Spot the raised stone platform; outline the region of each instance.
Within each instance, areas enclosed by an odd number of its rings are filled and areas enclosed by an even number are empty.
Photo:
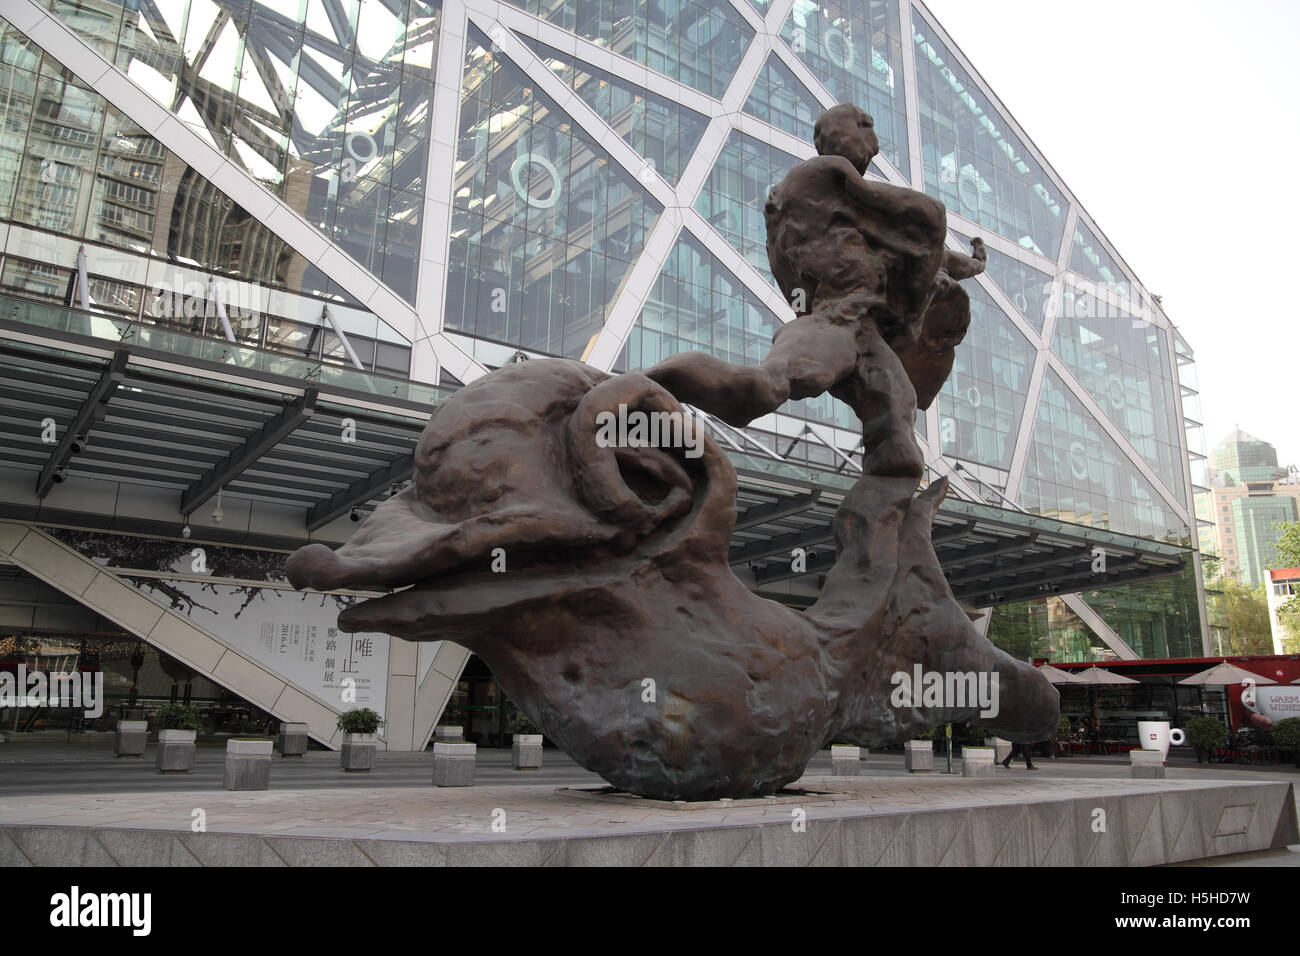
[[[802,792],[755,800],[670,805],[591,788],[580,792],[541,786],[382,788],[235,793],[220,791],[19,797],[0,798],[0,865],[435,865],[1156,865],[1300,844],[1291,783],[1057,778],[974,779],[934,774],[923,777],[806,777],[796,784]],[[190,829],[201,808],[207,832]]]

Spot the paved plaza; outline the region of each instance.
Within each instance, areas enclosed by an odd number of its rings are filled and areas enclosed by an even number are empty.
[[[794,788],[805,792],[760,800],[676,805],[602,793],[603,782],[557,751],[546,750],[546,766],[539,772],[513,771],[507,750],[480,750],[474,788],[431,788],[432,754],[381,753],[371,774],[344,774],[334,753],[315,750],[302,758],[274,758],[269,792],[229,792],[221,788],[222,748],[201,746],[193,773],[163,776],[153,769],[152,746],[144,758],[114,758],[109,741],[28,740],[0,746],[0,862],[11,865],[50,863],[213,865],[396,864],[517,863],[521,864],[845,862],[948,863],[1051,862],[1135,864],[1196,861],[1207,854],[1237,848],[1254,852],[1206,862],[1222,865],[1300,865],[1300,847],[1267,849],[1264,816],[1277,816],[1276,798],[1300,773],[1280,766],[1203,766],[1173,758],[1165,780],[1131,780],[1126,762],[1116,758],[1041,760],[1035,772],[1016,765],[987,780],[942,773],[906,774],[899,754],[868,754],[857,777],[831,777],[829,752],[819,755]],[[1116,838],[1090,838],[1079,820],[1106,807]]]

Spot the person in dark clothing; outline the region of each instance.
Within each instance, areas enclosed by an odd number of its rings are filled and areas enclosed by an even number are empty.
[[[1013,742],[1011,752],[1008,756],[1002,763],[1004,768],[1009,769],[1011,760],[1018,755],[1023,756],[1026,762],[1026,769],[1031,770],[1038,769],[1032,764],[1031,744],[1022,744],[1017,742]]]

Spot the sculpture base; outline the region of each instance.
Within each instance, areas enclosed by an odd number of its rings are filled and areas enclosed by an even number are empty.
[[[77,815],[85,796],[0,797],[0,866],[17,865],[385,865],[844,865],[1153,865],[1283,847],[1299,842],[1292,783],[1033,777],[974,779],[935,774],[853,778],[805,777],[795,785],[802,791],[769,798],[677,805],[612,793],[602,786],[565,791],[542,785],[438,789],[423,787],[298,791],[104,794],[96,799],[96,812]],[[200,805],[222,822],[223,832],[191,833],[190,808]],[[98,815],[112,816],[113,827],[96,825]]]

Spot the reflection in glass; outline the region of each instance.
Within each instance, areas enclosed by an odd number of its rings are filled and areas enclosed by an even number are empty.
[[[1173,493],[1181,499],[1184,494],[1184,470],[1174,383],[1171,378],[1168,338],[1162,329],[1139,320],[1082,314],[1065,299],[1051,348],[1062,358],[1084,388]]]
[[[744,106],[744,112],[811,143],[815,121],[825,109],[822,105],[776,54],[770,54]]]
[[[211,143],[330,238],[337,239],[356,260],[413,303],[420,234],[416,210],[424,196],[431,114],[430,105],[440,5],[419,0],[192,0],[188,4],[144,2],[125,6],[101,0],[97,3],[57,2],[53,11],[205,141]],[[327,281],[303,262],[290,267],[314,291],[327,292]],[[392,234],[379,224],[391,220],[402,223]]]
[[[856,103],[873,116],[882,154],[906,177],[910,175],[903,81],[899,10],[896,0],[857,0],[843,3],[838,0],[796,0],[780,36],[838,101]],[[796,134],[811,140],[811,129]]]
[[[676,182],[708,125],[708,118],[668,98],[649,91],[612,74],[581,62],[526,36],[518,37],[534,52],[640,155],[648,161],[647,174],[659,173],[672,184]]]
[[[776,284],[770,272],[766,247],[766,228],[763,211],[767,196],[772,186],[780,182],[798,159],[776,148],[737,131],[732,131],[695,203],[695,209],[762,275],[776,288]]]
[[[941,447],[944,455],[1005,469],[1009,469],[1035,359],[1035,350],[985,291],[973,281],[963,284],[971,299],[971,324],[965,340],[957,350],[953,369],[938,398]]]
[[[1191,532],[1084,407],[1050,367],[1046,371],[1019,501],[1026,510],[1067,521],[1139,536],[1174,542],[1189,542]]]
[[[686,0],[506,0],[514,6],[710,96],[721,99],[755,33],[743,16],[725,0],[697,3]]]
[[[645,235],[663,209],[634,179],[505,57],[491,52],[491,41],[471,26],[465,64],[446,302],[446,324],[481,337],[551,354],[580,358],[603,326],[620,283],[643,248]]]
[[[1061,247],[1067,203],[1062,193],[975,82],[919,14],[912,15],[913,23],[925,190],[941,199],[950,210],[1053,260]]]

